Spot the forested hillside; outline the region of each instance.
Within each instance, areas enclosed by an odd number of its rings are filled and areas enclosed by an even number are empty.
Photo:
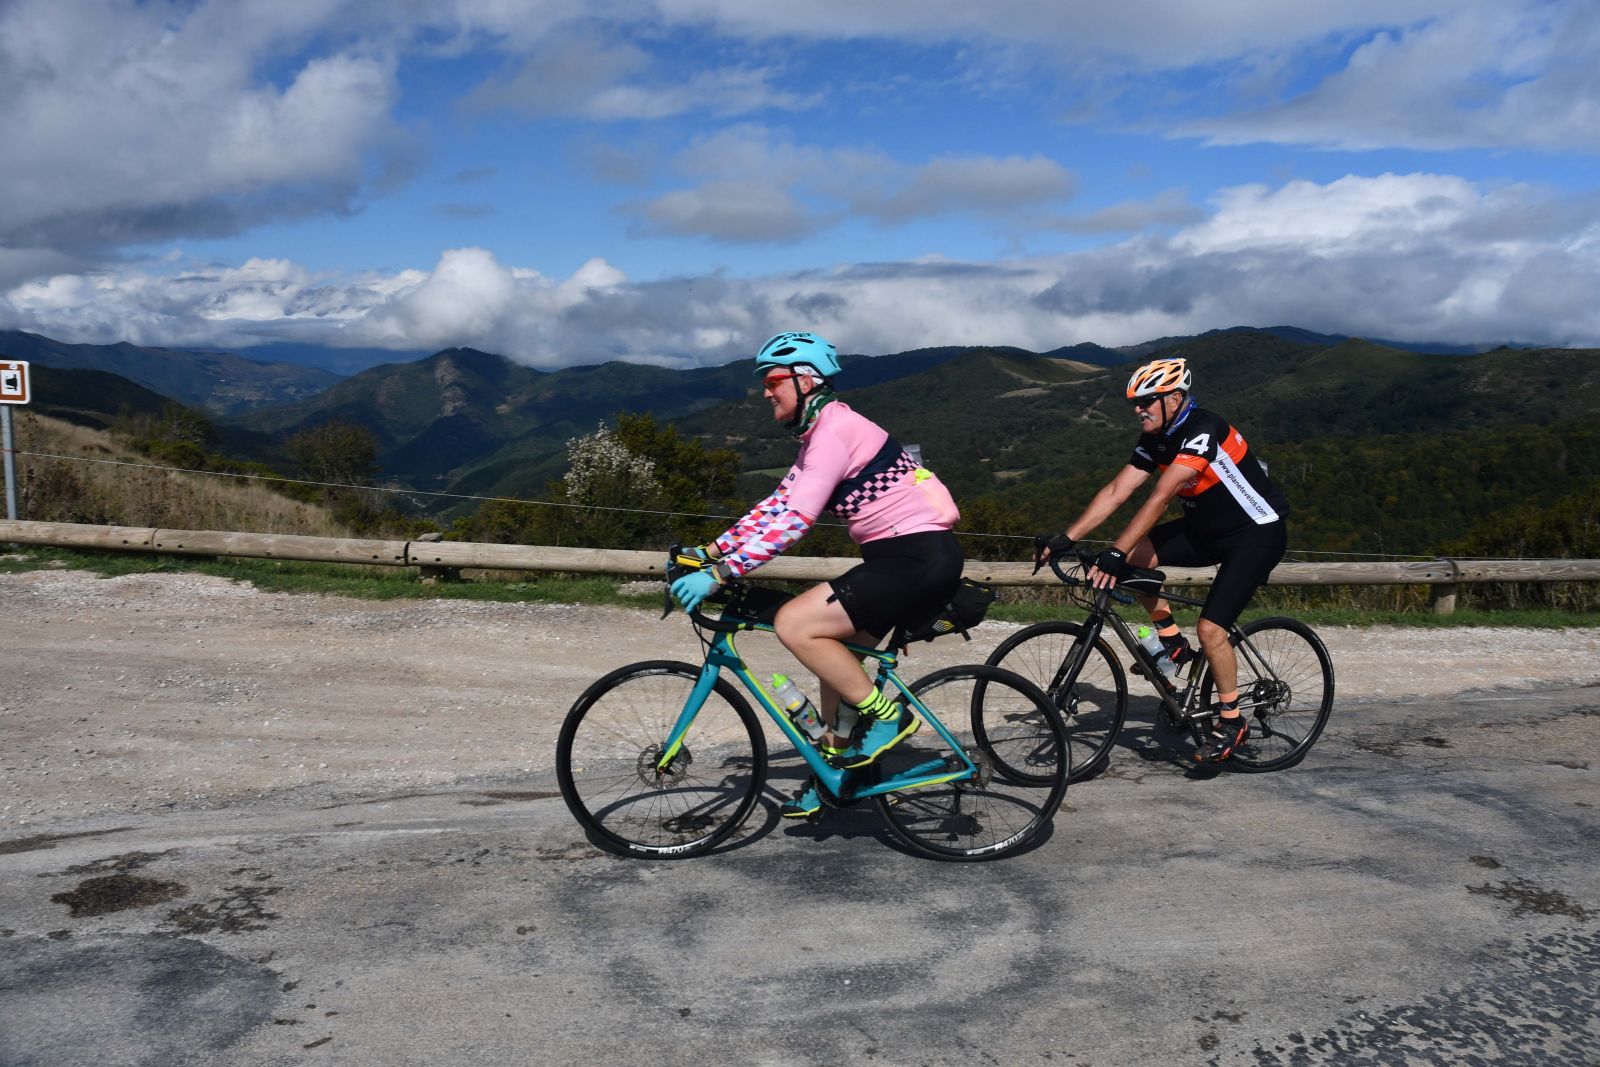
[[[1137,432],[1122,391],[1133,363],[1156,354],[1183,354],[1195,369],[1195,398],[1239,426],[1290,496],[1294,549],[1307,552],[1458,554],[1518,541],[1507,515],[1534,531],[1527,551],[1554,555],[1583,543],[1600,482],[1600,351],[1499,349],[1479,354],[1424,354],[1287,328],[1230,330],[1118,351],[1085,344],[1041,354],[1006,347],[926,349],[875,358],[847,357],[838,383],[846,401],[921,450],[961,503],[967,531],[1023,535],[1063,525],[1127,459]],[[718,508],[765,494],[794,457],[796,442],[771,419],[747,359],[722,367],[681,370],[617,363],[544,372],[471,349],[447,349],[421,361],[374,367],[304,400],[264,408],[205,427],[205,448],[327,481],[365,480],[444,494],[407,504],[431,508],[440,522],[469,517],[482,497],[565,500],[569,444],[628,413],[649,417],[627,439],[665,452],[640,458],[678,473],[656,506]],[[35,378],[41,407],[88,426],[194,422],[163,396],[106,372],[39,367]],[[968,551],[1015,555],[1016,543],[974,541]],[[603,541],[608,525],[597,522],[561,534]],[[837,534],[824,532],[807,542],[813,552],[839,549]],[[648,539],[652,525],[616,523],[616,535]],[[329,466],[327,445],[342,440],[360,445]],[[694,463],[719,456],[696,492]],[[158,440],[139,446],[160,455],[176,447]],[[685,451],[667,431],[675,430],[702,451]],[[1553,525],[1538,518],[1545,513],[1568,517]],[[728,493],[730,463],[741,472]]]
[[[1424,356],[1353,340],[1326,347],[1255,332],[1213,334],[1160,352],[1182,352],[1194,368],[1196,399],[1240,427],[1291,497],[1293,546],[1304,551],[1429,554],[1472,543],[1479,525],[1510,508],[1548,506],[1593,487],[1600,478],[1600,432],[1592,427],[1600,406],[1600,352],[1592,350],[1499,350],[1471,356]],[[847,402],[892,430],[905,443],[915,442],[957,495],[969,530],[1023,534],[1063,525],[1126,460],[1138,434],[1122,392],[1131,363],[1112,369],[975,349],[924,374],[845,394]],[[762,469],[740,485],[753,495],[795,450],[757,397],[685,418],[681,424],[710,444],[741,447],[747,469]]]

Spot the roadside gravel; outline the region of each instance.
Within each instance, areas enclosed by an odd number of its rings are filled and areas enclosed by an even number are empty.
[[[49,570],[0,577],[8,624],[0,715],[0,831],[164,808],[248,803],[290,790],[333,799],[384,795],[471,780],[549,784],[555,736],[566,709],[590,682],[614,667],[646,658],[696,659],[700,647],[681,618],[660,621],[650,612],[608,607],[439,600],[381,602],[266,592],[225,579],[191,574],[147,574],[105,579],[77,571]],[[1494,688],[1529,689],[1555,684],[1600,683],[1600,630],[1345,628],[1321,630],[1334,658],[1340,696],[1330,731],[1341,729],[1337,707]],[[1016,626],[987,622],[968,644],[952,638],[914,648],[903,673],[913,678],[944,664],[980,660]],[[759,672],[795,671],[775,641],[749,639],[740,646]]]

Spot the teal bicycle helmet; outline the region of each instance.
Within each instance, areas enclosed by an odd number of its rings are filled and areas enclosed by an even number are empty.
[[[812,367],[823,379],[832,379],[841,369],[835,347],[824,338],[809,332],[789,332],[775,335],[763,344],[756,357],[758,374],[771,366],[794,367],[802,365]]]

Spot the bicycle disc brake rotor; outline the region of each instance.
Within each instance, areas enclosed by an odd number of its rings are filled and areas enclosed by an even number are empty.
[[[1263,716],[1270,716],[1282,711],[1288,704],[1292,696],[1288,684],[1274,679],[1259,679],[1251,685],[1251,702],[1256,705],[1256,714]]]
[[[636,772],[639,779],[646,787],[660,789],[673,787],[687,777],[688,771],[693,762],[693,757],[687,745],[681,747],[665,769],[658,768],[661,749],[659,745],[652,745],[641,752],[636,763]]]

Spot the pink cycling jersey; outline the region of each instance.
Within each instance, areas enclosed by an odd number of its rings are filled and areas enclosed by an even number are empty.
[[[771,496],[762,501],[714,542],[719,556],[733,575],[745,575],[801,539],[825,509],[845,519],[850,538],[858,544],[909,534],[952,529],[960,515],[944,483],[905,452],[891,445],[886,431],[838,400],[823,407],[803,437],[799,457]]]

